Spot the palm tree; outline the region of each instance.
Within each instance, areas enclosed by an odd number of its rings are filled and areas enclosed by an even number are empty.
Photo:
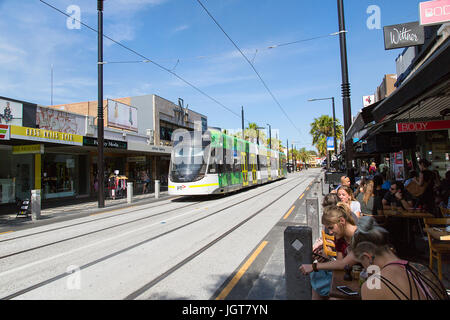
[[[313,123],[310,124],[311,126],[310,134],[313,136],[312,144],[316,146],[317,149],[320,156],[324,156],[327,152],[327,148],[326,141],[327,137],[333,137],[333,118],[327,115],[322,115],[321,117],[315,118]],[[336,137],[337,141],[342,140],[343,132],[343,127],[336,119]]]

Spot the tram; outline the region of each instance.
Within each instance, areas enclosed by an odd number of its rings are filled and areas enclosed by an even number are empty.
[[[173,144],[169,173],[168,190],[169,195],[198,195],[223,194],[285,178],[287,174],[286,157],[284,153],[269,149],[263,146],[231,136],[225,134],[218,130],[210,129],[204,132],[196,131],[175,131],[172,136]]]

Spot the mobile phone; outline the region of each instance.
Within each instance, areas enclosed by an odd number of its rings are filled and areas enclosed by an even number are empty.
[[[360,294],[358,292],[354,291],[348,287],[346,286],[337,286],[337,289],[342,292],[348,295],[356,295]]]

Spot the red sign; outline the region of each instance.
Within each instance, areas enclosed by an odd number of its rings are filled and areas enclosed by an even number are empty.
[[[439,121],[435,121],[419,122],[397,123],[396,124],[396,132],[399,133],[411,132],[424,131],[443,130],[450,129],[450,120],[443,120]]]
[[[444,23],[450,20],[450,0],[436,0],[432,1],[422,2],[419,4],[420,18],[420,25],[431,25]]]
[[[10,138],[9,125],[6,125],[0,124],[0,140],[9,140]]]

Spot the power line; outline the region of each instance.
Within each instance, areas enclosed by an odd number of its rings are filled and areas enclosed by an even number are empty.
[[[145,56],[130,48],[119,42],[104,34],[103,33],[103,37],[104,37],[125,49],[146,60],[138,62],[149,62],[161,69],[171,74],[183,82],[222,107],[235,115],[241,120],[241,115],[235,112],[226,106],[216,99],[212,97],[203,91],[171,70],[146,57]],[[66,13],[43,0],[39,1],[66,16],[78,22],[84,26],[98,34],[98,30],[71,16]],[[136,62],[117,62],[115,63],[134,63]],[[105,64],[108,62],[103,62],[101,63]],[[243,118],[249,123],[251,122]]]
[[[207,9],[200,0],[197,0],[197,1],[214,22],[230,41],[234,46],[240,53],[248,63],[251,67],[262,83],[268,92],[276,103],[280,109],[298,132],[302,135],[300,131],[289,117],[281,105],[267,85],[259,73],[251,62],[233,40],[221,26],[217,21]]]

